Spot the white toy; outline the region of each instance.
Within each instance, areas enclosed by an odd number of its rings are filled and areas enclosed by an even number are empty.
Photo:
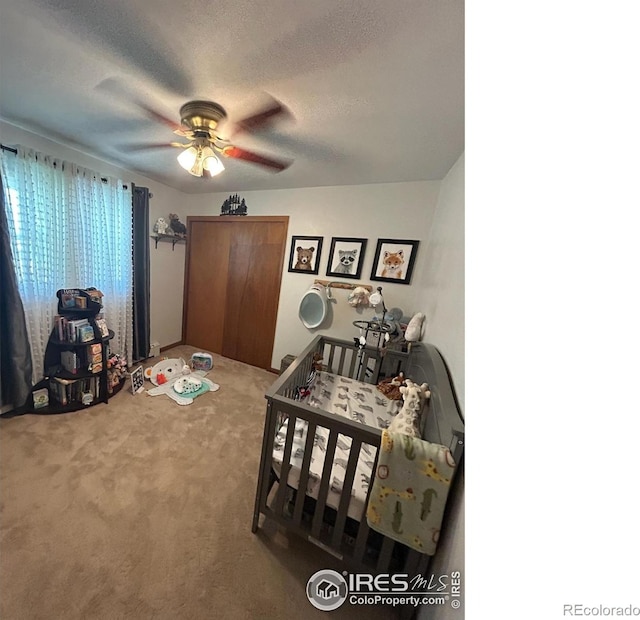
[[[192,372],[188,364],[181,358],[175,358],[162,360],[152,367],[145,369],[145,376],[158,386],[148,390],[147,394],[151,396],[166,395],[180,405],[190,405],[196,397],[208,391],[216,391],[221,387],[204,376],[206,372],[201,370]]]
[[[423,333],[423,327],[425,319],[425,315],[422,313],[416,313],[411,319],[405,331],[405,340],[408,342],[415,342],[419,341],[422,337]]]
[[[171,234],[174,232],[169,229],[169,223],[161,216],[155,223],[153,229],[155,233],[162,234]]]
[[[190,368],[182,358],[171,358],[161,360],[153,366],[145,369],[145,378],[149,379],[154,385],[159,386],[172,381],[172,380],[190,372]]]
[[[192,394],[196,392],[202,388],[203,382],[198,377],[192,376],[188,376],[186,377],[182,377],[176,380],[173,385],[173,389],[179,394],[184,395],[188,394]]]
[[[370,293],[366,288],[362,287],[356,287],[349,295],[348,302],[352,307],[365,306],[365,307],[369,305],[369,301]]]
[[[404,400],[403,407],[393,419],[388,427],[388,431],[407,435],[420,438],[419,423],[419,417],[424,404],[431,394],[426,383],[419,385],[406,378],[406,385],[399,388]]]
[[[204,352],[196,352],[191,356],[190,363],[190,367],[194,370],[202,370],[207,371],[212,369],[213,365],[213,358],[211,354]]]

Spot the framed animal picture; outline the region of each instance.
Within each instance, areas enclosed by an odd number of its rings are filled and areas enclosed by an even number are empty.
[[[419,244],[418,240],[378,239],[371,275],[371,280],[383,281],[392,283],[405,284],[410,283],[412,273]]]
[[[322,249],[323,237],[305,236],[292,236],[288,269],[289,272],[312,274],[318,274],[321,251]]]
[[[363,260],[367,243],[367,239],[355,238],[332,237],[332,239],[327,268],[326,275],[344,278],[349,278],[358,279],[361,275]]]

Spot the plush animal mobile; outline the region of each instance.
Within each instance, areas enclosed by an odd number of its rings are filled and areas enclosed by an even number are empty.
[[[348,298],[348,303],[353,307],[363,306],[365,307],[369,305],[369,301],[370,293],[366,288],[362,287],[356,287],[350,294]]]

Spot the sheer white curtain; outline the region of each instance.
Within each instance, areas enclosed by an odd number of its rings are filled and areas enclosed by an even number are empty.
[[[132,199],[130,186],[124,189],[122,180],[113,178],[101,179],[101,175],[68,162],[64,162],[18,146],[18,154],[1,153],[2,171],[5,182],[6,205],[15,270],[25,311],[33,361],[34,382],[42,378],[44,354],[57,310],[56,291],[61,288],[83,288],[94,286],[104,293],[104,315],[115,336],[110,345],[112,351],[124,354],[129,361],[133,341],[132,324]]]

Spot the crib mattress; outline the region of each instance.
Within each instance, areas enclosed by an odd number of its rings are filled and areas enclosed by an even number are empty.
[[[401,407],[401,401],[390,400],[380,393],[373,385],[325,372],[318,371],[303,402],[323,410],[375,428],[385,429]],[[360,520],[365,504],[377,448],[362,443],[347,515],[356,520]],[[330,479],[330,485],[326,504],[337,510],[338,508],[352,441],[350,437],[339,433]],[[329,430],[319,426],[315,435],[306,494],[314,498],[318,497]],[[290,462],[291,466],[286,484],[298,489],[308,425],[304,420],[296,419]],[[273,463],[276,474],[280,474],[288,425],[286,421],[278,431],[274,442]]]

